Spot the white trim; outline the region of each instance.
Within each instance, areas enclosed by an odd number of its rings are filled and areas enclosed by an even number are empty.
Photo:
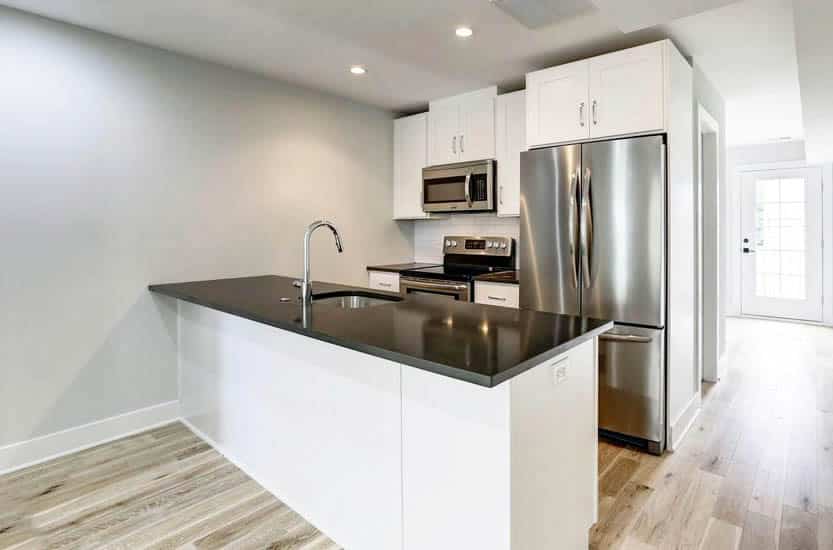
[[[774,317],[739,313],[737,314],[726,315],[730,318],[768,321],[807,325],[821,327],[833,327],[833,323],[818,322],[809,320],[780,317]]]
[[[822,167],[822,220],[824,245],[822,263],[823,283],[822,294],[824,303],[823,310],[823,322],[827,325],[833,325],[833,164],[828,163]]]
[[[677,418],[669,427],[669,442],[668,449],[672,451],[677,450],[694,423],[701,409],[701,396],[699,390],[691,399]]]
[[[724,352],[718,359],[717,372],[717,380],[711,382],[717,382],[721,379],[727,374],[728,370],[728,353]]]
[[[178,400],[164,403],[136,410],[61,431],[0,447],[0,475],[4,474],[118,439],[177,421],[180,415]]]

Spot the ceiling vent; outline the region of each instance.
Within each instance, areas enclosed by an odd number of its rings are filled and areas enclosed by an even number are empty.
[[[590,0],[490,0],[490,2],[529,29],[538,29],[552,24],[558,21],[568,19],[595,8]]]

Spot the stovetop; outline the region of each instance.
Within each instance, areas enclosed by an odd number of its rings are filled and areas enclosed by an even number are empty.
[[[440,280],[448,280],[452,281],[469,282],[475,277],[483,274],[510,270],[509,268],[501,266],[481,266],[454,264],[447,264],[439,266],[409,270],[401,271],[400,276]]]
[[[443,241],[443,265],[402,270],[399,275],[407,277],[464,282],[471,282],[474,277],[485,274],[513,270],[515,266],[515,252],[514,239],[504,237],[478,236],[444,236]]]

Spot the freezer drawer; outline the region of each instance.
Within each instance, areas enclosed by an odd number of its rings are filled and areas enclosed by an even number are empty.
[[[660,444],[660,451],[664,447],[665,433],[665,330],[617,325],[613,330],[601,336],[599,342],[599,427],[607,431]]]

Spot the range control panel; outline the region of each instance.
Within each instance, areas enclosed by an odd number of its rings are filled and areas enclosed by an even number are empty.
[[[500,256],[512,256],[514,240],[506,237],[497,237],[485,236],[481,237],[465,236],[445,236],[443,250],[445,254],[462,254],[477,255]]]

